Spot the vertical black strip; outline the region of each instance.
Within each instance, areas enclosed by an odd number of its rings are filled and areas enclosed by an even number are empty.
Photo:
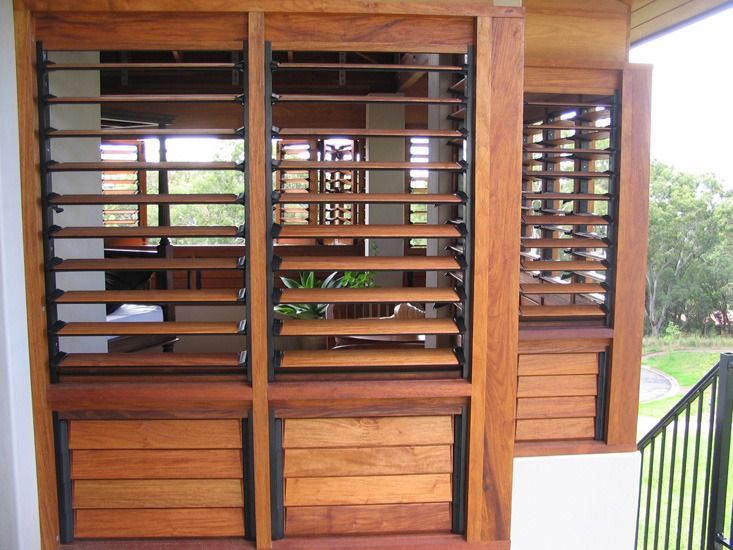
[[[274,541],[284,537],[284,522],[283,473],[282,420],[276,418],[271,413],[270,422],[270,454],[271,476],[271,505],[272,527],[272,537]]]
[[[717,411],[711,410],[711,415],[715,413],[714,447],[710,489],[710,508],[708,528],[708,543],[714,549],[714,542],[728,541],[732,533],[725,533],[727,495],[731,448],[731,435],[733,419],[733,353],[723,353],[720,357],[718,368],[719,378],[717,404]]]
[[[72,488],[69,443],[69,430],[68,421],[60,419],[58,413],[53,413],[54,439],[56,459],[56,470],[59,516],[59,531],[60,543],[65,544],[73,542],[74,534],[74,518],[72,504]]]
[[[473,270],[473,240],[474,228],[473,224],[474,212],[474,190],[475,186],[474,177],[474,138],[475,134],[474,117],[475,95],[474,85],[475,63],[475,46],[469,46],[467,57],[464,93],[466,100],[465,110],[466,108],[465,127],[467,133],[465,137],[465,154],[466,170],[463,176],[464,180],[464,191],[466,198],[464,209],[464,221],[467,231],[464,237],[464,252],[466,265],[463,276],[463,283],[465,295],[463,302],[464,331],[461,344],[464,350],[463,370],[462,375],[467,380],[471,374],[471,351],[470,347],[471,333],[472,278]]]
[[[40,174],[44,252],[46,308],[48,332],[47,337],[49,359],[50,379],[52,383],[58,382],[58,373],[56,363],[60,350],[58,337],[54,328],[58,320],[58,313],[55,299],[57,288],[55,272],[51,268],[55,255],[54,240],[49,233],[49,229],[53,223],[53,208],[49,202],[49,196],[52,192],[52,175],[48,170],[48,165],[51,161],[51,144],[47,134],[50,127],[50,107],[46,100],[50,94],[47,66],[48,60],[47,52],[43,49],[43,44],[39,40],[36,44],[36,61],[38,100],[40,169]],[[63,209],[57,207],[58,213]]]
[[[249,249],[248,244],[250,240],[249,218],[250,216],[247,197],[250,192],[250,179],[248,167],[245,160],[243,188],[243,209],[245,244],[244,253],[245,259],[243,273],[243,280],[244,288],[241,294],[243,298],[241,302],[246,310],[247,325],[251,327],[251,322],[248,303],[248,299],[250,284],[250,262],[246,261]],[[242,137],[244,148],[244,154],[246,160],[250,133],[248,121],[248,92],[249,70],[247,65],[248,55],[248,45],[246,40],[243,45],[242,56],[242,104],[243,116]],[[251,382],[252,378],[251,354],[247,352],[245,367],[247,381]],[[251,350],[251,331],[247,330],[244,343],[247,351]]]
[[[596,405],[595,426],[595,432],[594,439],[598,441],[604,441],[606,434],[607,400],[607,384],[608,354],[606,350],[598,354],[598,366],[597,389]]]
[[[462,414],[454,416],[454,439],[453,462],[453,477],[452,482],[453,486],[452,519],[452,532],[459,534],[463,534],[465,530],[466,519],[465,515],[466,509],[466,491],[467,431],[467,411],[466,406],[462,406]]]
[[[608,185],[608,191],[610,199],[608,209],[609,224],[607,228],[607,237],[609,244],[606,254],[607,268],[605,284],[606,288],[606,326],[613,327],[613,315],[615,307],[615,281],[617,262],[618,197],[620,184],[619,179],[619,159],[618,152],[620,147],[621,117],[621,111],[623,107],[620,103],[620,95],[617,91],[611,100],[611,111],[610,124],[612,128],[609,146],[610,153],[609,158],[609,171],[611,175]]]
[[[272,142],[272,73],[273,67],[271,42],[265,42],[265,65],[263,69],[265,76],[265,113],[264,134],[263,138],[266,144],[268,160],[265,169],[265,179],[263,183],[266,187],[266,222],[268,226],[266,249],[267,249],[266,272],[268,308],[267,312],[269,332],[268,337],[268,376],[270,381],[274,381],[275,373],[274,341],[275,329],[274,323],[273,282],[273,252],[274,230],[272,200],[273,186]]]
[[[242,454],[244,481],[244,518],[245,538],[249,540],[255,540],[256,536],[255,507],[254,472],[253,441],[252,424],[250,418],[242,419]]]

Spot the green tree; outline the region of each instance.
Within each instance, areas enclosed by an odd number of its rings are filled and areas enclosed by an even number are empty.
[[[647,277],[646,308],[648,326],[653,336],[658,336],[670,321],[703,330],[706,317],[725,300],[720,291],[727,297],[731,294],[725,290],[731,282],[730,258],[730,230],[731,195],[724,192],[719,182],[709,175],[695,175],[678,172],[672,167],[655,161],[651,168],[649,246]]]

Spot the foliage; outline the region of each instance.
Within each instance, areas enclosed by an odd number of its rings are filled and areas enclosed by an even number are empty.
[[[349,288],[372,288],[377,286],[374,272],[368,271],[357,272],[351,271],[346,271],[340,279],[338,287]]]
[[[275,310],[281,314],[296,319],[316,319],[324,317],[328,304],[323,304],[310,303],[306,304],[280,304],[275,306]],[[301,272],[298,279],[293,279],[281,277],[282,282],[287,288],[296,289],[333,288],[338,285],[337,272],[332,273],[322,281],[316,279],[314,272]]]
[[[169,176],[169,193],[193,193],[197,194],[218,193],[227,193],[239,195],[245,190],[244,175],[238,171],[170,171]],[[170,207],[171,225],[206,226],[241,226],[244,222],[243,208],[239,205],[205,204],[184,204]],[[241,162],[244,154],[242,141],[221,141],[219,149],[212,160]],[[221,238],[175,238],[175,244],[197,244],[201,245],[218,244],[234,244],[233,239]],[[148,193],[158,193],[157,172],[150,172],[148,176]],[[148,219],[150,225],[157,225],[157,206],[148,206]]]
[[[649,244],[646,303],[647,327],[653,336],[658,337],[664,327],[673,322],[684,331],[698,330],[703,333],[710,329],[709,315],[715,311],[727,311],[733,304],[733,272],[730,268],[733,237],[730,221],[733,210],[733,198],[712,176],[681,173],[662,163],[653,162],[651,172]]]

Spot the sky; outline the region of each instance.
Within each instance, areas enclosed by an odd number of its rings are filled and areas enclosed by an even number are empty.
[[[630,56],[631,62],[653,64],[651,157],[685,172],[715,174],[729,189],[733,189],[733,140],[730,135],[733,128],[733,113],[730,106],[730,98],[733,92],[733,7],[632,48]]]

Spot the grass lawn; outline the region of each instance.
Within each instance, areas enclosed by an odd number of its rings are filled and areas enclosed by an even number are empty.
[[[681,390],[678,394],[658,400],[639,404],[639,415],[659,419],[671,409],[688,389],[695,385],[717,362],[720,354],[716,352],[700,351],[673,351],[660,355],[656,355],[643,359],[644,365],[661,371],[677,380]]]

